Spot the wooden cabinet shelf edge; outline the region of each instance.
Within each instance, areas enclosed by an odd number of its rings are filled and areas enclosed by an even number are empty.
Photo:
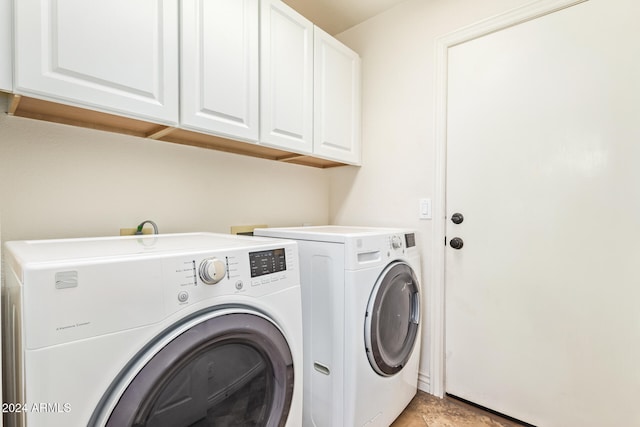
[[[10,96],[8,113],[14,116],[46,121],[104,131],[117,133],[161,141],[210,149],[276,161],[320,168],[328,168],[346,165],[345,163],[304,155],[251,143],[234,140],[212,135],[107,113],[21,95],[14,94]]]

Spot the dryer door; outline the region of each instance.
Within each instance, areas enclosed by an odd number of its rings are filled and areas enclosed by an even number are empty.
[[[419,283],[412,268],[406,262],[395,262],[388,265],[377,280],[369,299],[365,321],[365,340],[367,356],[372,367],[379,375],[390,376],[400,371],[411,356],[418,334],[420,315]]]
[[[190,321],[177,336],[175,327],[138,356],[129,369],[125,370],[111,388],[111,394],[103,399],[102,412],[107,414],[96,417],[95,424],[103,425],[101,418],[106,419],[106,426],[219,426],[226,425],[261,426],[283,426],[286,422],[293,394],[294,377],[292,356],[286,340],[278,328],[266,318],[256,314],[231,312],[223,315],[207,316],[201,321]]]

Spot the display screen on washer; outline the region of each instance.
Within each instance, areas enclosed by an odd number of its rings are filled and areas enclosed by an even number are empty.
[[[406,247],[408,248],[413,247],[416,245],[415,238],[415,234],[413,233],[408,233],[406,234],[405,235]]]
[[[285,249],[283,248],[249,253],[250,266],[251,270],[251,278],[286,270],[286,264]]]

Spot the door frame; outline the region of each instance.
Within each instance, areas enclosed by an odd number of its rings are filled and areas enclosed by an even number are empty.
[[[429,392],[435,396],[443,397],[445,393],[445,275],[446,233],[446,173],[447,131],[448,54],[449,48],[484,36],[555,12],[589,0],[538,0],[439,37],[435,42],[436,91],[435,106],[435,171],[434,215],[432,249],[433,259],[429,297],[430,344],[429,379]]]

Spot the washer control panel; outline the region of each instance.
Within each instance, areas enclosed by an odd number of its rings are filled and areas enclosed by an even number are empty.
[[[163,263],[163,275],[166,292],[167,309],[171,311],[209,298],[240,294],[250,297],[257,297],[278,291],[293,286],[299,286],[299,274],[297,244],[293,242],[281,242],[270,247],[260,247],[253,250],[249,249],[220,251],[166,259]]]

